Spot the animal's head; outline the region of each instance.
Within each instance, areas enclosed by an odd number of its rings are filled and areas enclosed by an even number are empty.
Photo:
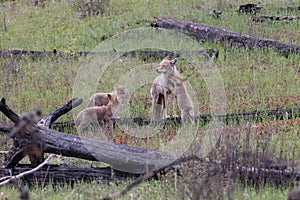
[[[187,81],[187,78],[186,77],[182,77],[175,75],[174,75],[170,77],[170,80],[176,85],[182,85],[183,83],[183,82]]]
[[[115,85],[115,91],[117,91],[117,99],[120,104],[123,104],[125,102],[126,94],[126,90],[125,86],[119,85]]]
[[[119,105],[119,102],[116,95],[115,95],[108,93],[107,95],[109,102],[109,104],[113,107]]]
[[[176,58],[172,60],[168,60],[170,59],[167,57],[165,57],[160,64],[160,66],[155,70],[159,73],[174,74],[174,72],[176,68],[176,64],[178,59]]]

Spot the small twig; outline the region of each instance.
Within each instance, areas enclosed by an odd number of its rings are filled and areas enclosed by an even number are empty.
[[[2,186],[6,184],[11,182],[12,181],[23,177],[36,171],[40,169],[50,161],[53,155],[54,154],[50,154],[48,158],[42,163],[35,168],[25,172],[21,173],[17,175],[13,176],[7,180],[4,181],[0,183],[0,186]]]

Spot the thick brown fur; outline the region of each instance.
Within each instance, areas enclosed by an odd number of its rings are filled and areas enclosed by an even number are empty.
[[[194,110],[193,103],[190,96],[187,91],[186,87],[185,87],[184,83],[187,79],[188,78],[183,78],[176,75],[173,76],[169,79],[174,83],[174,91],[177,98],[178,104],[178,106],[181,112],[181,119],[184,123],[188,120],[194,121]]]
[[[112,92],[108,93],[96,93],[90,97],[89,101],[87,105],[87,107],[91,107],[98,106],[108,105],[109,102],[108,95],[109,94],[115,97],[117,100],[119,104],[123,104],[125,100],[125,90],[126,92],[125,86],[115,86],[115,88]],[[113,117],[115,117],[115,114],[116,110],[114,109],[112,110],[113,114]],[[117,106],[113,107],[116,108],[117,108]]]
[[[155,120],[163,118],[167,118],[169,117],[168,108],[168,99],[170,94],[172,96],[173,108],[173,116],[176,116],[176,108],[175,110],[176,103],[176,99],[174,93],[174,86],[173,82],[172,82],[168,79],[175,74],[179,74],[179,73],[176,68],[176,66],[177,58],[174,59],[170,61],[167,57],[162,60],[159,67],[155,70],[161,75],[157,77],[156,77],[152,84],[150,91],[152,99],[152,119]]]
[[[112,109],[113,111],[115,107],[119,105],[119,103],[116,96],[109,94],[107,94],[107,99],[108,97],[109,102],[107,105],[97,106],[88,107],[86,108],[78,114],[75,120],[77,122],[81,121],[80,122],[78,129],[80,131],[87,127],[89,123],[94,122],[98,122],[105,125],[109,125],[110,128],[112,128],[112,121],[111,119],[113,115]]]

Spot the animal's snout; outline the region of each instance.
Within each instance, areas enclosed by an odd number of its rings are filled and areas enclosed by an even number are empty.
[[[156,69],[157,74],[158,73],[162,73],[163,72],[163,68],[159,67],[157,68]]]

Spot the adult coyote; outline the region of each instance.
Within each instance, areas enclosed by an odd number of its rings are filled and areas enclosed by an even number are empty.
[[[174,85],[172,81],[170,81],[170,77],[174,75],[179,75],[179,73],[176,68],[177,58],[173,59],[174,60],[169,60],[168,57],[165,57],[160,64],[160,66],[155,70],[161,75],[157,77],[156,77],[152,84],[150,91],[152,99],[152,119],[155,120],[163,118],[169,118],[168,107],[168,99],[169,95],[172,95],[173,107],[173,116],[176,116],[176,98],[174,94]]]

